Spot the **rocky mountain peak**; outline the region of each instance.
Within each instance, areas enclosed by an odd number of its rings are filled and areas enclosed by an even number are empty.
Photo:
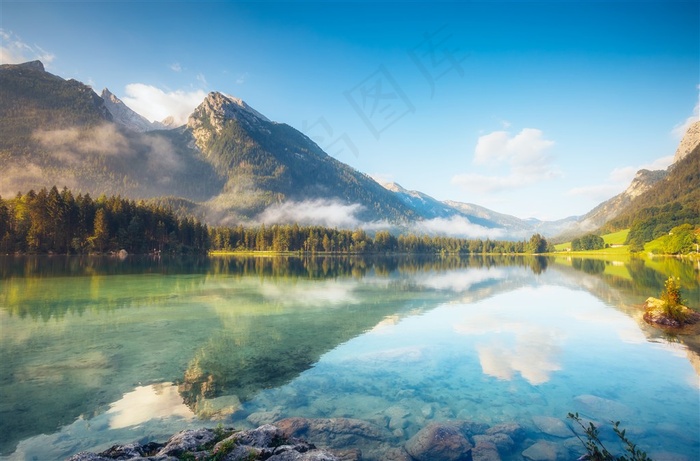
[[[240,99],[217,92],[211,92],[193,112],[188,119],[187,126],[191,131],[195,139],[196,145],[201,149],[205,148],[213,134],[220,134],[226,121],[234,120],[242,124],[247,128],[267,131],[260,122],[271,123],[269,119],[262,115]]]
[[[124,104],[124,103],[106,88],[101,92],[101,97],[107,110],[111,113],[113,121],[122,126],[130,130],[138,132],[145,132],[154,130],[159,128]]]
[[[678,162],[688,155],[691,152],[700,144],[700,121],[697,121],[692,124],[686,132],[677,149],[673,159],[674,164]]]
[[[636,174],[629,187],[622,193],[632,199],[640,195],[648,190],[656,183],[666,177],[667,173],[665,170],[653,170],[641,169]]]
[[[378,181],[383,187],[390,191],[400,193],[408,193],[409,191],[404,188],[399,184],[395,182],[386,182]]]
[[[36,71],[45,72],[45,68],[42,62],[38,60],[34,60],[36,61],[31,61],[16,65],[18,66],[16,67],[23,69]]]

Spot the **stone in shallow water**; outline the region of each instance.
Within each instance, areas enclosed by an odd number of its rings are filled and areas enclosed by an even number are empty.
[[[471,452],[472,446],[462,432],[454,424],[437,422],[430,424],[422,429],[409,440],[405,446],[407,452],[418,461],[432,461],[436,460],[449,461],[463,461],[471,459]]]
[[[238,397],[234,395],[227,396],[223,396],[211,399],[203,399],[196,404],[196,413],[199,418],[208,419],[220,420],[224,419],[237,411],[241,408],[241,403]]]
[[[525,431],[521,425],[515,422],[510,422],[508,423],[503,423],[495,425],[485,430],[484,433],[488,435],[505,434],[509,436],[514,442],[518,442],[522,440],[525,435]]]
[[[394,437],[385,429],[368,422],[356,419],[346,418],[286,418],[275,423],[286,437],[303,437],[318,443],[333,446],[350,446],[358,442],[370,440],[379,441],[390,440]]]
[[[279,419],[281,415],[281,409],[278,407],[268,411],[261,411],[252,413],[245,419],[252,424],[257,427],[258,426],[271,423]]]
[[[481,443],[487,444],[491,444],[495,445],[500,452],[507,453],[511,452],[514,448],[515,444],[511,437],[504,433],[495,433],[491,434],[474,435],[473,438],[474,443],[478,446]]]
[[[627,420],[632,419],[633,413],[632,409],[621,403],[611,400],[588,394],[584,394],[574,398],[577,405],[587,415],[610,421]]]
[[[494,443],[486,441],[479,441],[481,442],[476,442],[476,446],[472,450],[472,461],[502,461],[497,447]]]
[[[407,418],[411,415],[411,411],[402,406],[396,405],[386,409],[385,413],[389,420],[388,427],[392,430],[403,430],[408,426],[408,422]]]
[[[533,461],[557,461],[557,445],[551,442],[540,440],[522,452],[522,456],[527,459]]]
[[[556,437],[567,438],[571,436],[572,432],[568,426],[560,419],[554,417],[544,416],[533,416],[532,419],[536,427],[543,433]]]

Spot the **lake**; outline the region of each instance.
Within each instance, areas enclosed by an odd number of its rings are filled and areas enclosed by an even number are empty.
[[[678,337],[644,324],[640,306],[648,296],[658,296],[668,275],[680,276],[684,298],[691,307],[700,307],[700,265],[673,259],[611,261],[568,258],[482,257],[459,258],[223,257],[188,259],[129,256],[125,259],[90,257],[0,257],[0,457],[5,460],[62,459],[82,450],[101,451],[116,443],[151,440],[164,441],[178,429],[222,425],[245,429],[287,417],[360,419],[383,429],[399,447],[430,422],[459,419],[490,425],[518,422],[526,434],[502,459],[523,459],[521,452],[541,440],[555,447],[558,459],[572,459],[583,452],[579,439],[560,430],[571,411],[602,426],[602,439],[615,448],[609,422],[619,420],[632,440],[656,460],[700,460],[700,335],[695,331]],[[381,451],[363,440],[364,459],[381,459]]]

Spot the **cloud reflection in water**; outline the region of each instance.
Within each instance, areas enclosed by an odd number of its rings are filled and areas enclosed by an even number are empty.
[[[116,429],[139,425],[153,419],[171,417],[179,417],[187,419],[195,418],[193,412],[183,403],[183,399],[178,392],[178,388],[169,382],[136,387],[133,391],[124,394],[121,399],[110,404],[110,408],[106,413],[109,418],[109,429]]]

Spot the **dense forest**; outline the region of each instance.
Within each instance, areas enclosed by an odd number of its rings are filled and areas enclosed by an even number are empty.
[[[18,193],[13,199],[0,199],[0,254],[24,253],[35,254],[70,254],[109,253],[124,250],[130,253],[205,253],[211,250],[230,251],[261,251],[352,254],[389,253],[424,254],[495,254],[544,253],[552,248],[545,238],[537,233],[527,241],[504,241],[467,239],[411,234],[395,236],[387,231],[378,231],[372,236],[362,229],[346,230],[317,226],[279,225],[251,227],[219,227],[211,228],[195,219],[178,217],[172,208],[153,202],[134,201],[117,196],[93,198],[88,194],[75,196],[66,187],[60,192],[55,185],[52,189],[31,190],[25,194]]]
[[[372,236],[362,229],[350,230],[342,230],[317,226],[301,226],[295,225],[278,225],[249,228],[240,225],[234,228],[219,227],[210,229],[210,242],[212,250],[235,251],[315,252],[348,254],[383,253],[422,254],[500,254],[543,253],[551,249],[551,245],[539,234],[533,235],[529,241],[508,241],[464,239],[440,236],[405,234],[395,236],[387,231],[378,231]]]
[[[192,218],[178,218],[170,209],[113,196],[107,197],[103,195],[94,201],[89,194],[75,196],[66,188],[59,192],[55,186],[49,190],[43,188],[38,192],[31,190],[25,194],[18,193],[15,198],[5,200],[0,197],[0,254],[18,253],[50,253],[69,254],[102,253],[123,250],[132,253],[164,252],[173,253],[203,253],[209,250],[208,227]]]

